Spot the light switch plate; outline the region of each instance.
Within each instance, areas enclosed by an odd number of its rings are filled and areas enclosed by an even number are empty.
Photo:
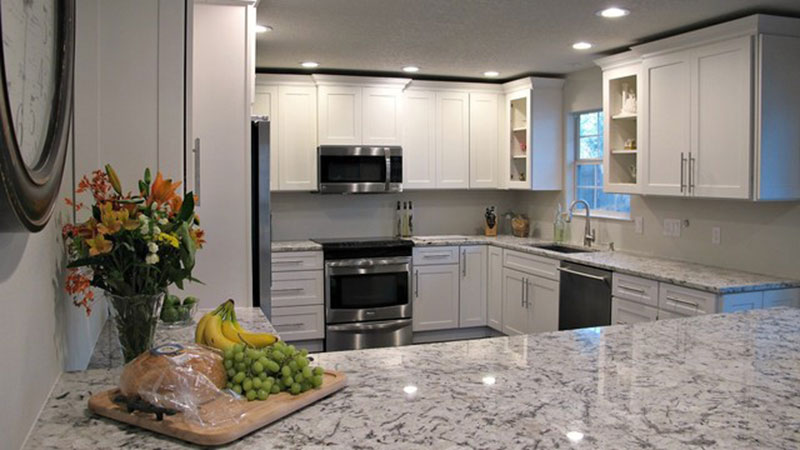
[[[664,219],[663,234],[665,236],[679,238],[681,233],[682,221],[679,219]]]
[[[721,228],[719,227],[712,227],[712,244],[716,245],[720,245],[721,243]]]
[[[643,217],[641,216],[637,216],[634,218],[635,224],[635,233],[638,234],[643,234]]]

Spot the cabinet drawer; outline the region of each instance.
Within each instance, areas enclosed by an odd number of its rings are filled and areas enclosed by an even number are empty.
[[[289,341],[320,339],[324,339],[324,308],[321,304],[316,306],[284,307],[273,307],[272,312],[271,323],[282,340]]]
[[[611,321],[613,325],[622,325],[653,321],[657,320],[658,312],[657,308],[621,298],[613,297],[612,302]]]
[[[614,272],[612,280],[612,296],[641,303],[654,307],[658,307],[658,289],[659,283],[656,281],[628,275],[621,274]]]
[[[698,315],[716,312],[716,305],[717,295],[710,293],[673,285],[661,282],[659,286],[659,308],[662,310],[675,312],[684,315]]]
[[[763,294],[763,307],[767,308],[783,306],[788,307],[800,307],[800,289],[784,289],[778,290],[765,291]]]
[[[677,319],[684,318],[688,317],[688,316],[673,312],[664,310],[658,310],[658,316],[657,320],[662,320]]]
[[[307,252],[295,252],[273,253],[271,258],[272,266],[272,272],[302,271],[307,270],[321,270],[323,267],[323,253],[320,251],[311,251]]]
[[[413,253],[413,265],[418,266],[440,264],[455,264],[459,263],[459,247],[455,246],[448,246],[446,247],[438,247],[414,248]]]
[[[282,272],[273,273],[271,292],[272,307],[319,305],[324,304],[324,288],[323,271],[319,270],[312,271]]]
[[[543,277],[554,280],[559,280],[559,274],[558,269],[561,261],[545,257],[509,250],[503,251],[503,265],[504,267],[520,271],[529,274]]]

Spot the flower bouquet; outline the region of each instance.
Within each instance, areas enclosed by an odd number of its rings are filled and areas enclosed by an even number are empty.
[[[173,284],[182,289],[185,280],[196,281],[192,276],[196,249],[203,247],[203,233],[194,210],[195,200],[191,191],[181,198],[176,192],[180,184],[163,178],[160,171],[153,181],[149,169],[145,170],[143,179],[138,182],[138,194],[124,193],[118,177],[110,165],[106,165],[105,171],[96,170],[91,177],[83,176],[75,193],[90,192],[93,198],[90,218],[81,224],[64,226],[62,232],[68,251],[69,259],[66,289],[77,306],[83,306],[90,315],[94,294],[90,287],[103,289],[110,302],[125,360],[128,362],[151,347],[158,318],[159,308],[167,287]],[[80,210],[85,206],[67,199],[67,203]]]

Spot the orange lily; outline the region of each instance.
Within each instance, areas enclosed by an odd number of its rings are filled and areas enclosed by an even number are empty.
[[[111,241],[106,240],[104,234],[99,234],[91,239],[87,239],[86,242],[89,247],[89,252],[90,256],[94,256],[110,252],[112,248],[112,244]]]
[[[159,207],[164,203],[172,201],[173,198],[177,196],[176,191],[181,182],[173,183],[171,179],[164,180],[160,171],[159,170],[151,188],[151,193],[147,200],[147,205],[149,206],[155,202]]]
[[[199,228],[194,228],[189,231],[190,236],[194,242],[195,246],[201,249],[206,242],[204,238],[205,231]]]

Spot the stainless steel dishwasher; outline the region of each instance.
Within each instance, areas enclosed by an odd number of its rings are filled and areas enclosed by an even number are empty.
[[[611,325],[611,288],[612,272],[587,266],[564,261],[559,268],[560,274],[559,301],[559,330],[564,330]]]

